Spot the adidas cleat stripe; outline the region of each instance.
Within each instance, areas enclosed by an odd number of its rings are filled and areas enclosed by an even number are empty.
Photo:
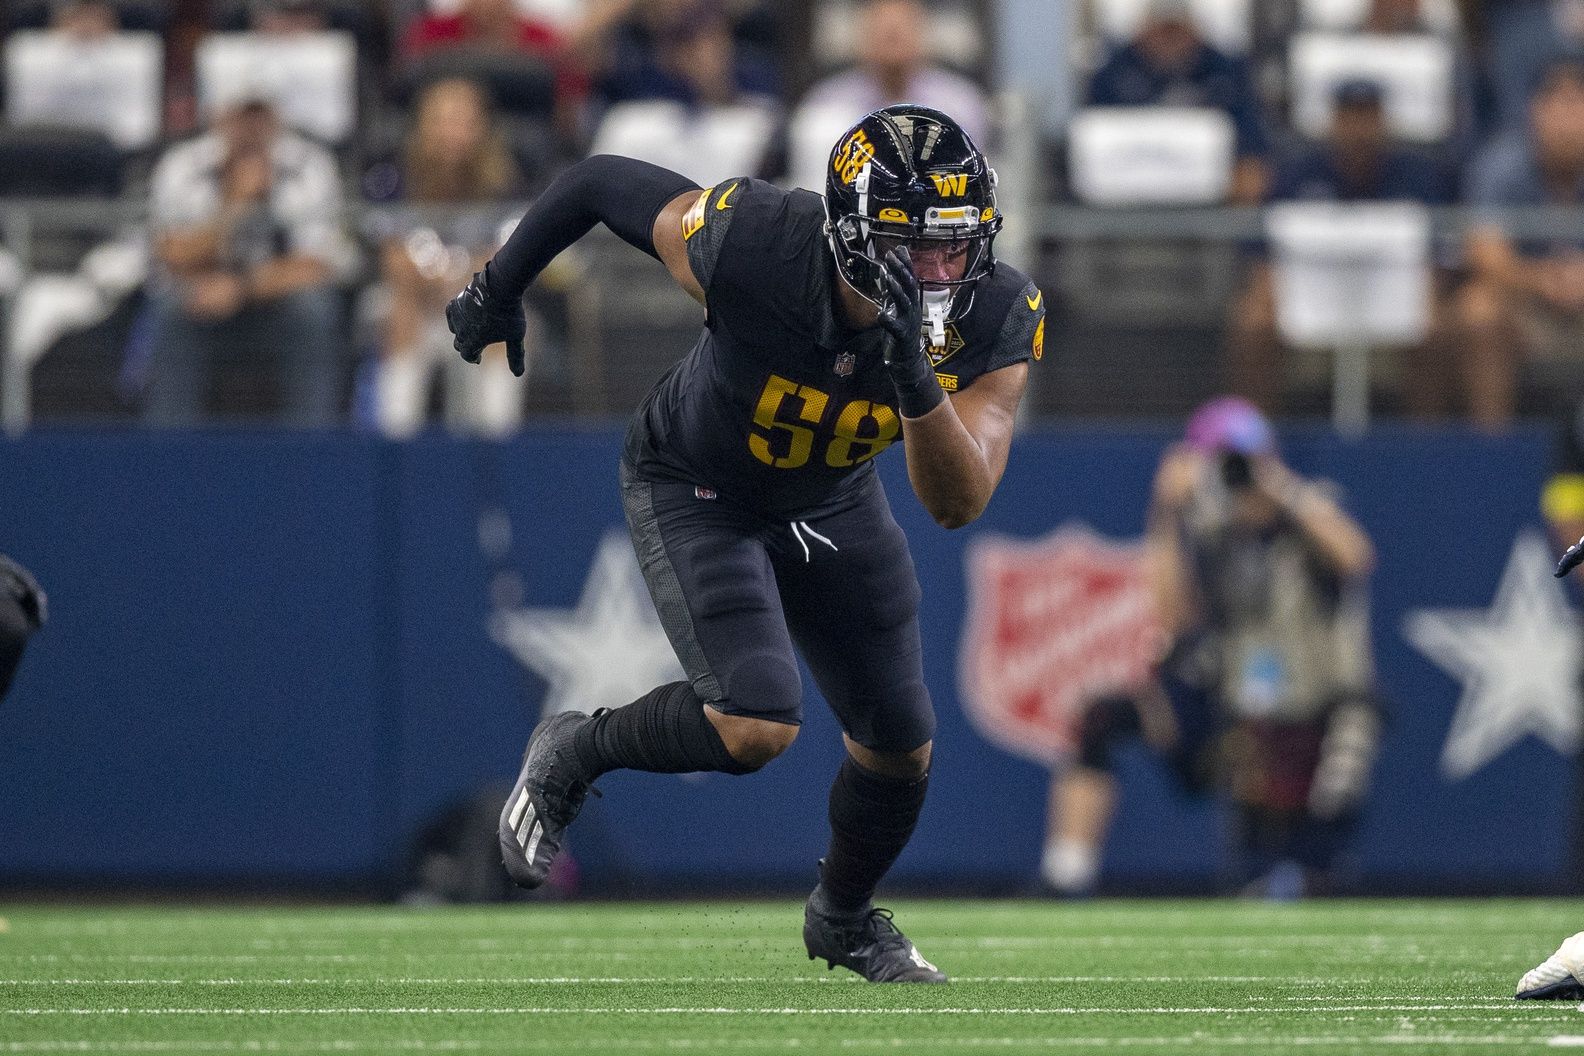
[[[537,827],[538,821],[534,807],[531,804],[521,824],[516,830],[516,837],[520,847],[526,847],[532,830]]]
[[[519,830],[523,814],[530,801],[529,791],[525,787],[521,792],[516,803],[513,807],[509,817],[509,825],[514,832]]]

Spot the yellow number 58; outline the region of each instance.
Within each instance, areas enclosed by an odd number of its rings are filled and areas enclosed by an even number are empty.
[[[811,456],[815,439],[814,427],[823,422],[829,403],[829,394],[805,385],[772,374],[762,392],[752,421],[762,432],[751,432],[748,439],[750,451],[760,461],[775,468],[794,469],[805,465]],[[892,408],[866,400],[854,400],[844,407],[831,428],[834,435],[826,449],[824,462],[835,469],[849,467],[873,457],[892,443],[900,432],[900,423]],[[778,414],[788,397],[795,397],[800,403],[796,413],[797,423],[779,420]],[[771,440],[778,431],[786,434],[786,455],[778,456],[772,452]]]

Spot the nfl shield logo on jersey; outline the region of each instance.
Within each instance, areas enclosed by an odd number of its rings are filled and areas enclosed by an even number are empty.
[[[837,355],[833,367],[834,372],[837,376],[845,378],[851,375],[854,371],[856,360],[855,354],[844,352]]]
[[[1140,543],[1107,540],[1083,526],[1066,526],[1038,541],[983,535],[970,543],[965,559],[968,604],[959,665],[960,695],[969,718],[982,735],[1013,754],[1050,766],[1071,755],[1084,709],[1098,698],[1139,687],[1149,676],[1163,637],[1148,586]]]

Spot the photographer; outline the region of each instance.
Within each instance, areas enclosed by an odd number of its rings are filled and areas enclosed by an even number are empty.
[[[1224,791],[1236,806],[1236,878],[1273,897],[1297,897],[1323,882],[1362,805],[1381,728],[1368,632],[1366,584],[1375,557],[1368,536],[1319,485],[1303,480],[1279,460],[1271,426],[1250,404],[1231,398],[1213,401],[1195,412],[1183,443],[1168,451],[1156,475],[1145,545],[1151,585],[1170,646],[1154,684],[1125,700],[1098,701],[1082,721],[1078,762],[1057,780],[1046,883],[1070,894],[1094,885],[1101,845],[1117,797],[1110,754],[1118,739],[1137,733],[1166,758],[1190,792]]]

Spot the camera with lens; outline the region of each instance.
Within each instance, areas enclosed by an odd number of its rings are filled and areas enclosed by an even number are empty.
[[[1228,490],[1237,491],[1245,490],[1253,486],[1253,471],[1251,459],[1245,454],[1237,452],[1225,452],[1220,457],[1220,474],[1223,483]]]

